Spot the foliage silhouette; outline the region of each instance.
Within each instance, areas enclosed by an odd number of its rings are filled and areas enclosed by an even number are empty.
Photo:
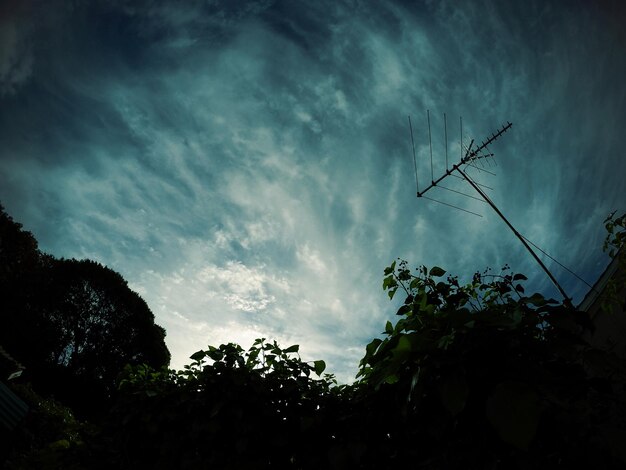
[[[116,390],[115,379],[127,363],[145,363],[158,367],[169,364],[170,355],[164,341],[165,331],[154,323],[154,317],[145,302],[135,293],[130,290],[125,280],[117,273],[93,261],[56,259],[39,251],[34,237],[23,229],[0,207],[0,297],[0,343],[26,366],[26,373],[39,393],[54,396],[74,409],[79,415],[93,418],[106,412],[106,404]]]
[[[597,468],[623,468],[626,464],[626,368],[612,353],[590,346],[583,333],[594,327],[586,314],[540,294],[525,294],[524,277],[505,266],[499,273],[477,272],[466,286],[438,267],[409,270],[407,261],[398,261],[384,270],[383,288],[392,299],[401,293],[404,297],[395,322],[387,320],[382,337],[368,343],[354,384],[338,385],[331,374],[323,374],[324,361],[302,362],[297,345],[282,349],[277,343],[259,339],[246,351],[233,343],[196,352],[181,372],[147,365],[128,365],[120,376],[116,403],[98,432],[81,431],[81,438],[26,457],[12,468],[27,468],[32,461],[42,468],[89,468],[268,469],[272,468],[387,469],[402,467],[429,469],[479,468],[502,469],[551,469],[585,465]],[[624,237],[610,236],[607,243],[623,246]],[[618,218],[613,232],[623,233],[623,218]]]
[[[38,251],[38,245],[36,240],[30,232],[22,230],[22,225],[16,222],[5,212],[4,208],[0,203],[0,281],[3,289],[7,289],[7,283],[11,283],[14,279],[21,279],[23,275],[32,272],[40,263],[42,254]]]
[[[533,468],[555,468],[584,463],[605,468],[621,468],[626,462],[620,446],[614,444],[626,429],[625,368],[611,353],[593,348],[582,339],[583,331],[594,328],[586,314],[536,294],[525,296],[522,283],[526,276],[510,273],[507,265],[500,274],[475,273],[470,284],[461,287],[455,277],[441,278],[445,273],[442,269],[422,267],[413,275],[403,260],[387,268],[383,285],[392,298],[399,290],[407,296],[397,313],[401,318],[394,324],[387,322],[384,340],[375,339],[367,346],[359,374],[361,381],[377,399],[372,407],[374,412],[385,403],[394,403],[395,418],[381,417],[378,428],[381,436],[402,428],[396,448],[404,450],[403,460],[419,461],[424,468],[455,468],[465,466],[473,468],[517,468],[529,465]],[[420,442],[421,446],[410,447],[409,442]]]
[[[120,379],[120,393],[118,401],[100,435],[88,438],[88,443],[58,450],[54,461],[86,468],[309,468],[326,468],[327,459],[320,449],[328,446],[326,419],[332,412],[339,417],[342,403],[339,398],[346,386],[337,386],[333,376],[323,373],[324,361],[303,362],[299,357],[297,345],[282,349],[277,343],[258,339],[247,352],[236,344],[227,344],[194,353],[192,364],[177,372],[163,368],[157,370],[145,365],[127,366]],[[317,381],[312,375],[322,376]]]
[[[602,301],[601,306],[604,311],[612,313],[615,306],[623,312],[626,312],[626,296],[623,289],[626,285],[626,250],[622,248],[626,242],[626,212],[617,218],[614,211],[604,221],[607,234],[603,244],[603,250],[608,253],[610,257],[617,260],[619,268],[614,275],[608,282],[602,295]]]

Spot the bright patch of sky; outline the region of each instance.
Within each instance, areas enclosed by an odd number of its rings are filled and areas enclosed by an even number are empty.
[[[415,197],[415,181],[407,116],[412,115],[421,188],[431,180],[426,108],[431,115],[435,175],[445,170],[443,112],[447,113],[449,162],[459,159],[459,116],[463,116],[463,140],[482,140],[509,120],[514,127],[493,145],[495,175],[476,174],[495,202],[525,236],[592,282],[608,263],[601,251],[603,217],[614,209],[624,210],[626,164],[621,140],[626,121],[624,8],[610,2],[583,2],[575,8],[556,1],[516,2],[310,2],[288,1],[202,2],[5,2],[0,9],[0,202],[39,239],[42,249],[57,256],[95,259],[120,272],[148,303],[166,333],[174,367],[181,368],[193,352],[208,345],[234,341],[247,348],[257,336],[276,339],[285,346],[298,343],[304,360],[324,359],[343,382],[352,380],[367,343],[394,317],[395,308],[381,288],[383,269],[399,256],[414,265],[438,265],[465,278],[489,265],[496,269],[506,263],[531,277],[527,289],[559,295],[502,221],[483,204],[437,188],[432,197],[481,214],[482,218]],[[588,288],[551,261],[545,260],[576,302]],[[472,189],[457,181],[449,187],[471,194]]]

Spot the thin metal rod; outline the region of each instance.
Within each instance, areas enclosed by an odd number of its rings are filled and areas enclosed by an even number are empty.
[[[578,279],[589,287],[593,289],[593,286],[586,281],[581,277],[573,271],[559,262],[559,261],[554,258],[531,241],[526,237],[522,235],[522,236],[526,241],[545,255],[560,266]]]
[[[461,137],[459,140],[459,147],[461,154],[461,160],[463,160],[463,119],[460,115],[459,118],[459,122],[461,126]]]
[[[497,176],[495,175],[497,174],[483,168],[479,168],[476,166],[468,163],[467,166],[475,169],[479,171],[480,172],[484,172],[489,174],[493,176]]]
[[[493,191],[494,189],[490,187],[480,183],[476,182],[474,182],[478,185],[489,190],[491,190]],[[452,176],[455,178],[462,180],[465,180],[462,177],[452,173],[450,176]]]
[[[417,173],[416,156],[412,127],[410,115],[408,118],[410,129],[411,138],[413,154],[413,158],[415,174],[416,186],[416,192],[419,193],[418,177]]]
[[[507,131],[513,126],[510,122],[505,125],[497,132],[493,134],[475,150],[474,150],[469,158],[475,158],[477,154],[487,147],[489,145]]]
[[[571,306],[571,298],[569,297],[553,275],[529,245],[524,238],[514,227],[485,193],[481,190],[479,186],[475,184],[471,178],[467,175],[457,166],[456,169],[484,199],[507,225],[528,251],[534,258],[560,292],[563,297],[565,306]]]
[[[468,162],[472,160],[471,159],[469,156],[471,149],[474,143],[474,139],[473,138],[470,142],[469,146],[467,147],[466,154],[466,158]]]
[[[431,171],[431,181],[434,181],[433,162],[432,150],[431,131],[430,119],[429,114],[429,110],[427,110],[427,118],[428,122],[429,138],[430,153]]]
[[[448,140],[447,135],[447,124],[446,113],[443,114],[444,118],[444,122],[445,148],[446,169],[447,171],[448,169],[448,148],[447,144]]]
[[[421,196],[424,198],[428,200],[436,202],[459,210],[479,217],[483,217],[482,215],[462,208],[455,206],[451,204],[440,201],[426,196]]]
[[[483,200],[483,199],[475,197],[459,191],[449,188],[439,185],[438,187],[458,194],[481,202],[487,202]]]

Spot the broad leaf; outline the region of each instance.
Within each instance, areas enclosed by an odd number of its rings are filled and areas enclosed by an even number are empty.
[[[442,276],[447,272],[441,268],[437,266],[433,266],[435,267],[431,268],[429,274],[434,277],[440,277]]]
[[[396,261],[394,261],[389,267],[385,268],[384,273],[385,277],[395,271]]]
[[[191,355],[190,358],[191,359],[195,361],[199,361],[203,359],[207,354],[207,352],[200,350]]]
[[[325,361],[321,360],[316,360],[318,361],[314,361],[314,368],[315,372],[319,377],[322,374],[326,367]]]

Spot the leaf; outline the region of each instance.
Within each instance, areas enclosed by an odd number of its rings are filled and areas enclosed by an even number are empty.
[[[389,267],[385,268],[384,273],[385,277],[395,271],[396,261],[394,261]]]
[[[373,355],[383,341],[384,340],[382,340],[378,338],[374,338],[366,347],[366,353],[369,355]]]
[[[447,350],[448,347],[453,344],[455,337],[455,330],[453,329],[450,334],[442,336],[439,340],[438,343],[438,347],[441,349]]]
[[[393,298],[398,288],[397,286],[388,291],[388,295],[391,301]],[[395,283],[395,280],[394,281]]]
[[[399,380],[398,376],[396,374],[392,374],[387,376],[386,376],[384,380],[385,383],[392,384],[397,383]]]
[[[530,297],[529,296],[528,301],[536,306],[542,306],[546,304],[547,303],[545,299],[542,294],[536,293]]]
[[[410,352],[412,348],[411,342],[407,336],[403,334],[399,337],[397,345],[392,349],[392,353],[395,359],[402,361]]]
[[[398,310],[396,314],[399,315],[404,315],[412,311],[412,307],[409,305],[402,305]]]
[[[390,335],[393,334],[393,326],[391,322],[387,320],[385,328],[385,333]]]
[[[297,345],[293,345],[284,350],[283,353],[291,353],[298,352],[299,350],[299,345],[295,344]]]
[[[325,361],[321,360],[316,360],[318,361],[314,361],[314,368],[315,372],[319,377],[322,374],[326,367]]]
[[[430,276],[439,277],[445,275],[446,271],[441,268],[437,266],[435,266],[429,270],[431,271],[429,272]]]
[[[394,275],[390,275],[383,279],[383,290],[390,289],[394,288],[394,287],[398,286],[398,284],[396,280],[393,276]]]
[[[522,280],[526,280],[528,279],[525,275],[518,273],[513,276],[513,281]]]
[[[509,381],[499,384],[487,401],[486,408],[487,418],[495,429],[502,440],[511,444],[523,450],[527,450],[535,436],[539,422],[540,410],[535,391],[527,385],[522,383]]]
[[[250,352],[248,356],[247,363],[249,365],[256,365],[258,362],[259,351],[260,350],[256,349]]]
[[[195,361],[199,361],[203,359],[207,354],[205,351],[201,350],[200,350],[191,355],[190,358],[191,359]]]

